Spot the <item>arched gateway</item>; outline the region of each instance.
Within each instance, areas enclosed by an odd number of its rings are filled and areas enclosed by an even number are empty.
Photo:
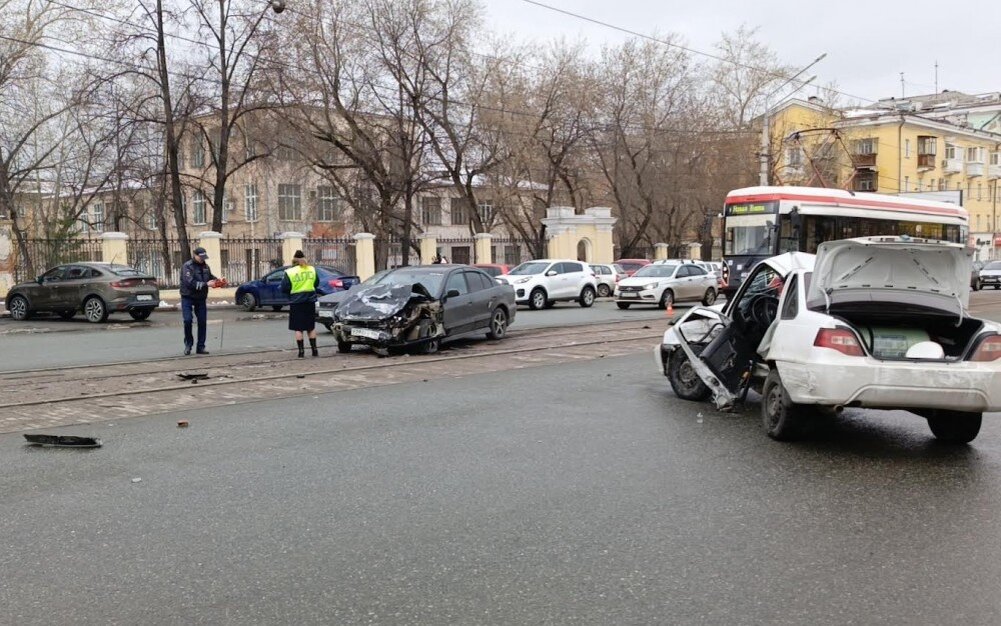
[[[613,262],[613,228],[618,218],[611,217],[611,209],[607,207],[594,207],[586,209],[583,215],[577,215],[572,207],[552,207],[547,209],[547,216],[542,220],[548,234],[548,254],[549,258],[576,259],[594,263],[609,263]]]

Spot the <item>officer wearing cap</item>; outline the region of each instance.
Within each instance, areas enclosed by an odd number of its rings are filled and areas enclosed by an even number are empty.
[[[182,266],[180,290],[184,331],[184,355],[190,355],[193,345],[199,354],[209,354],[205,347],[207,329],[207,308],[206,304],[208,291],[210,284],[218,280],[212,273],[206,262],[208,256],[204,248],[198,247],[194,249],[192,258]],[[193,318],[197,319],[198,329],[196,346],[193,338],[192,329]]]
[[[318,357],[318,352],[315,325],[315,303],[317,299],[316,291],[319,285],[319,278],[316,269],[307,262],[304,253],[300,250],[296,250],[293,256],[293,265],[285,270],[281,285],[281,291],[290,297],[289,330],[293,330],[298,349],[298,358],[304,358],[304,341],[303,334],[307,333],[310,344],[312,357]]]

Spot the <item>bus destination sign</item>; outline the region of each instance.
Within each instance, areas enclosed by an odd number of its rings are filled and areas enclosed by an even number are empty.
[[[726,207],[726,215],[746,215],[774,213],[776,208],[776,203],[746,203],[744,204],[731,204]]]

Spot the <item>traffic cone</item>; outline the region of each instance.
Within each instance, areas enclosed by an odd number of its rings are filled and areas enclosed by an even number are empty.
[[[674,315],[673,300],[668,303],[668,304],[666,312],[666,316],[669,317],[673,317]]]

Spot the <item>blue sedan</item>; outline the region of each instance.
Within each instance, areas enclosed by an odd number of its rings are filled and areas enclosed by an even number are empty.
[[[236,295],[237,302],[248,312],[262,306],[271,306],[273,310],[278,311],[289,304],[289,298],[281,290],[282,278],[286,269],[292,266],[285,266],[273,270],[262,278],[242,284],[237,288]],[[328,266],[315,266],[319,275],[318,295],[326,295],[347,289],[360,282],[358,276],[348,276],[336,268]]]

